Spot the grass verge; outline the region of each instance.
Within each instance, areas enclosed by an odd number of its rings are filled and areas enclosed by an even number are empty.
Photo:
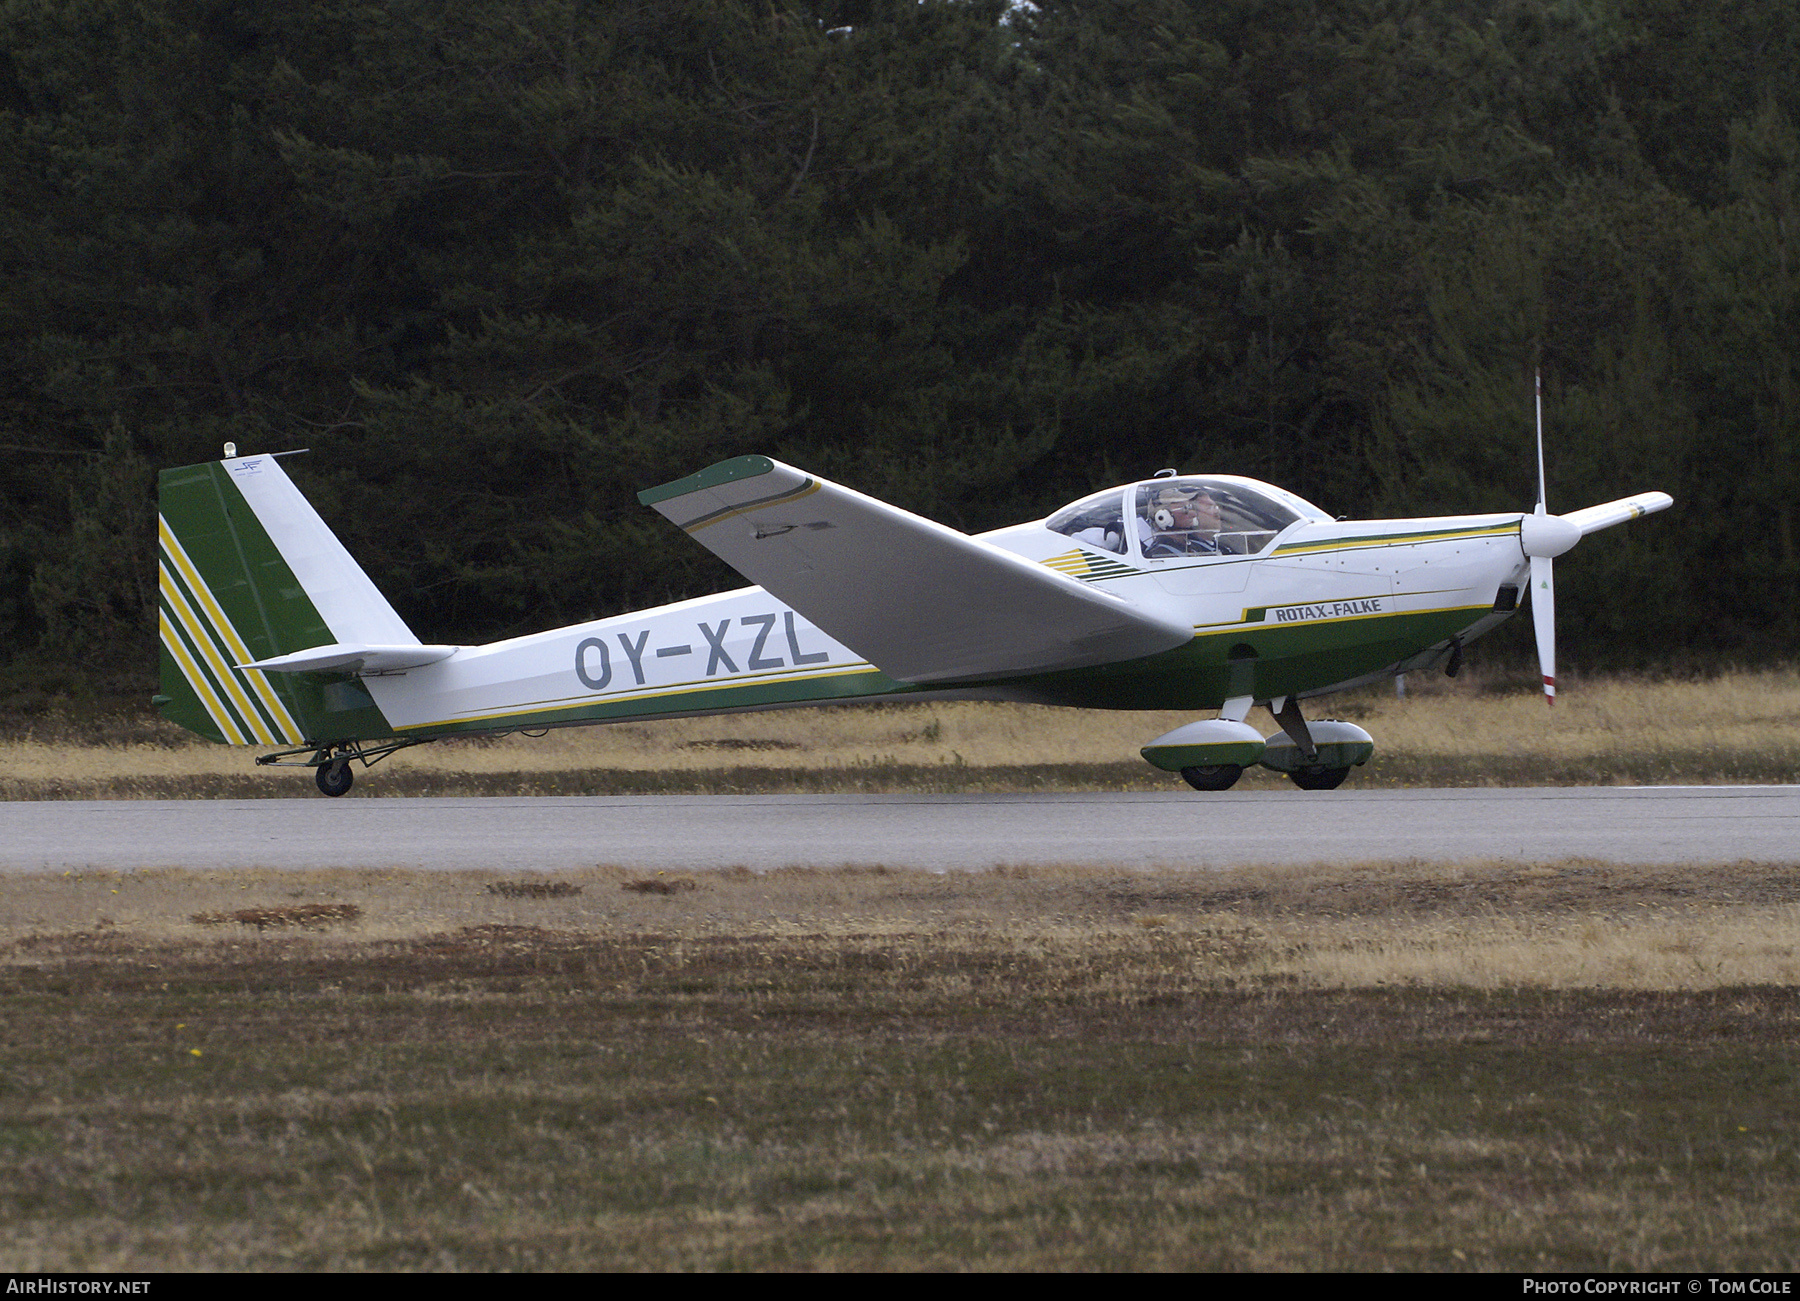
[[[415,796],[941,792],[1181,789],[1179,778],[1150,768],[1137,754],[1143,743],[1193,718],[1179,713],[1123,713],[957,702],[895,706],[832,707],[567,729],[536,737],[464,738],[409,749],[358,777],[357,795]],[[1309,715],[1352,718],[1376,737],[1376,757],[1350,779],[1361,786],[1455,786],[1793,783],[1800,775],[1800,673],[1730,673],[1702,681],[1594,680],[1569,684],[1554,711],[1514,682],[1475,675],[1414,681],[1404,699],[1385,687],[1311,702]],[[0,749],[0,799],[225,798],[313,795],[311,771],[257,769],[248,750],[209,745],[141,709],[133,712],[12,718],[8,743]],[[1244,775],[1242,788],[1286,787],[1285,779],[1258,767]]]
[[[882,871],[656,875],[605,867],[548,878],[390,872],[73,874],[14,879],[0,908],[0,1259],[8,1269],[1226,1268],[1241,1269],[1793,1270],[1800,1252],[1800,927],[1800,866],[1741,864],[1673,871],[1570,862],[1530,866],[1395,864],[1182,875],[1039,868],[945,877]]]

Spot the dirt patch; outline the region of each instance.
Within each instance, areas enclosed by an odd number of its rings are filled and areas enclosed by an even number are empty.
[[[665,877],[660,876],[652,878],[642,878],[626,882],[620,888],[625,891],[638,894],[669,895],[692,892],[698,889],[698,883],[692,877]]]
[[[307,904],[282,907],[262,907],[236,910],[229,913],[195,913],[189,919],[195,923],[206,926],[237,924],[254,928],[259,931],[296,927],[308,930],[321,930],[331,926],[352,923],[362,918],[362,909],[354,904]]]
[[[505,898],[551,899],[572,897],[581,893],[582,887],[574,883],[562,881],[552,882],[530,881],[495,881],[485,887],[487,892]]]

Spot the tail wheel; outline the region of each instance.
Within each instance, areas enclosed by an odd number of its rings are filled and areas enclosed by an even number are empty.
[[[327,796],[338,797],[348,793],[353,784],[353,774],[347,760],[340,759],[317,766],[315,774],[316,784],[321,792]]]
[[[1310,765],[1296,770],[1289,774],[1291,779],[1302,790],[1330,790],[1336,788],[1343,783],[1350,771],[1350,767],[1333,768],[1320,765]]]
[[[1181,769],[1180,774],[1191,787],[1199,791],[1213,792],[1227,790],[1235,784],[1243,772],[1242,766],[1233,764],[1221,764],[1190,767]]]

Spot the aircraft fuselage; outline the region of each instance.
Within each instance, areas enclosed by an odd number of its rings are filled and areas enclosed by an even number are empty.
[[[819,703],[933,698],[998,699],[1111,709],[1216,709],[1231,697],[1308,696],[1438,661],[1507,617],[1513,606],[1501,589],[1520,587],[1526,568],[1516,514],[1357,522],[1299,520],[1253,554],[1212,554],[1155,559],[1085,546],[1036,522],[981,535],[981,540],[1110,592],[1122,600],[1178,616],[1195,629],[1187,644],[1135,660],[1057,672],[920,685],[892,679],[760,588],[747,588],[458,651],[442,662],[393,674],[366,674],[324,688],[345,714],[345,738],[370,736],[367,710],[376,708],[394,735],[413,737],[595,723],[630,718],[674,717]]]

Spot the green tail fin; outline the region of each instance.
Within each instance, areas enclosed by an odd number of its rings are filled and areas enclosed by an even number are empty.
[[[159,591],[161,656],[159,708],[166,718],[213,740],[236,745],[304,745],[389,736],[392,731],[358,681],[346,673],[267,673],[238,666],[337,642],[360,633],[379,641],[416,641],[271,457],[263,455],[164,470],[159,479]]]

